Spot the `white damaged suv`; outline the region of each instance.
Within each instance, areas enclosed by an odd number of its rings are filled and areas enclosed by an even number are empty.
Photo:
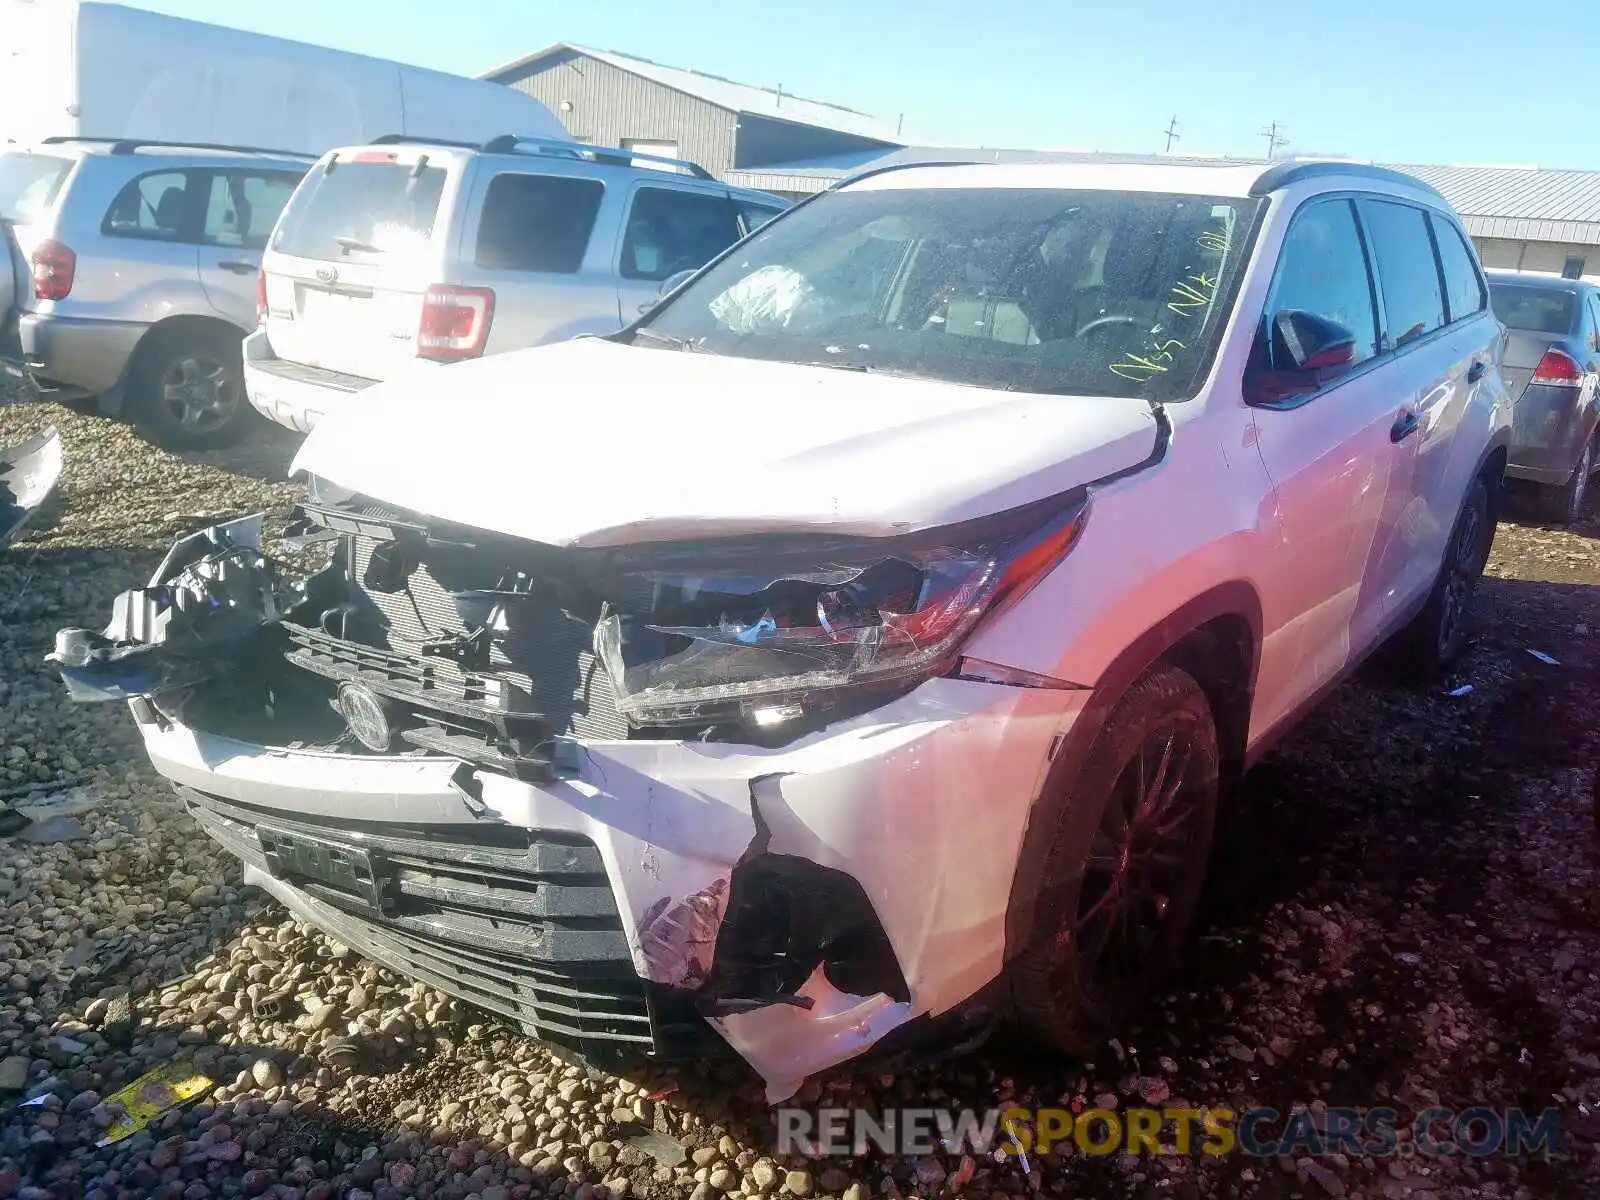
[[[722,255],[623,332],[460,364],[442,391],[426,376],[380,383],[320,422],[299,454],[309,496],[287,546],[330,555],[312,572],[247,519],[179,541],[147,588],[122,596],[107,631],[63,630],[52,658],[79,699],[129,699],[152,761],[254,882],[342,942],[581,1054],[691,1055],[725,1041],[761,1075],[776,1102],[828,1066],[938,1029],[965,1038],[1008,1016],[1067,1051],[1092,1046],[1145,992],[1183,937],[1201,887],[1221,796],[1267,746],[1379,645],[1396,638],[1419,673],[1444,669],[1467,642],[1467,609],[1492,539],[1510,426],[1497,323],[1471,246],[1444,200],[1411,177],[1349,163],[1283,163],[1270,168],[1059,164],[915,166],[868,174],[795,207]]]

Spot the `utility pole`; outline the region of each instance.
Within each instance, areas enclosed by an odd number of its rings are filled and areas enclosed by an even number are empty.
[[[1180,136],[1177,132],[1177,117],[1174,115],[1165,131],[1166,141],[1166,147],[1165,152],[1170,154],[1174,141],[1181,140]]]
[[[1285,132],[1277,122],[1273,121],[1269,126],[1261,131],[1261,135],[1267,139],[1268,147],[1267,159],[1275,158],[1276,151],[1287,142]]]

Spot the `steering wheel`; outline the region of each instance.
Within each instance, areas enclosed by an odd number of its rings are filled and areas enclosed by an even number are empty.
[[[1074,334],[1074,338],[1082,338],[1098,329],[1115,324],[1138,324],[1137,319],[1131,316],[1123,315],[1107,315],[1095,319],[1078,329]]]

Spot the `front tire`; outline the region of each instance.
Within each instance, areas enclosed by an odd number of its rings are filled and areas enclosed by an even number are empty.
[[[209,330],[184,330],[166,334],[142,356],[133,380],[133,417],[156,443],[171,449],[209,449],[233,445],[247,433],[255,413],[245,398],[242,368],[242,334],[236,337]]]
[[[1138,680],[1112,708],[1076,779],[1048,783],[1073,790],[1045,857],[1032,931],[1010,974],[1014,1016],[1039,1038],[1066,1053],[1081,1054],[1092,1050],[1161,977],[1186,935],[1199,898],[1212,838],[1220,786],[1218,734],[1206,695],[1191,675],[1175,666],[1159,664]]]

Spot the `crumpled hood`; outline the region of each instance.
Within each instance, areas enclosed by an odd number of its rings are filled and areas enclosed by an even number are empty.
[[[355,395],[316,425],[292,466],[379,501],[440,519],[549,544],[590,546],[801,529],[879,536],[936,527],[1009,509],[1137,466],[1153,456],[1160,433],[1150,407],[1141,400],[1011,393],[951,384],[579,339],[395,377]]]

